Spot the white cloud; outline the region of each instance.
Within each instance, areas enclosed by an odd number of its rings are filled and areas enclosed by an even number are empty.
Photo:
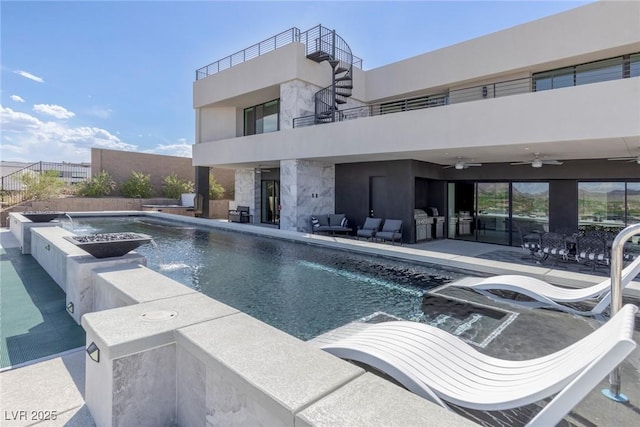
[[[91,158],[90,149],[94,147],[117,150],[130,151],[137,151],[137,146],[124,142],[107,130],[95,127],[69,127],[67,123],[54,121],[42,121],[32,115],[7,108],[0,105],[0,125],[3,129],[0,147],[0,157],[7,160],[20,161],[89,162]]]
[[[182,157],[192,158],[192,145],[186,143],[186,139],[182,138],[183,139],[179,139],[177,144],[160,144],[153,148],[149,150],[145,150],[145,152],[153,154],[157,154]]]
[[[33,111],[60,119],[66,119],[74,117],[76,113],[69,111],[63,107],[58,105],[41,104],[37,104],[33,106]]]
[[[25,78],[35,81],[39,83],[43,83],[44,79],[38,76],[32,74],[28,72],[21,70],[17,70],[13,72]]]
[[[91,116],[97,117],[103,119],[111,118],[110,117],[112,113],[114,111],[108,107],[100,106],[93,106],[86,110],[85,109],[85,114]]]
[[[18,102],[24,103],[25,101],[24,99],[17,95],[11,95],[10,97],[13,101]]]

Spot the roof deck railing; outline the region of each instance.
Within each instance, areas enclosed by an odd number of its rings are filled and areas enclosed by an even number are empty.
[[[305,43],[306,39],[301,37],[301,34],[308,34],[311,29],[302,33],[300,29],[293,27],[240,51],[212,63],[206,66],[196,70],[196,81],[224,70],[228,69],[244,62],[262,55],[294,42],[300,42]],[[353,65],[361,69],[363,59],[353,56]]]

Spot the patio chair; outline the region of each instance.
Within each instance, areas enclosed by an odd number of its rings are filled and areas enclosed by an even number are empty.
[[[520,236],[522,249],[526,252],[528,252],[528,254],[521,257],[521,259],[527,259],[540,260],[541,256],[541,239],[540,239],[542,232],[535,230],[528,231],[516,224],[516,227]]]
[[[559,259],[567,260],[569,252],[564,238],[561,234],[553,232],[542,233],[540,238],[541,250],[543,256],[543,260],[545,260],[550,256],[553,260],[556,266]]]
[[[605,238],[598,235],[585,235],[576,237],[576,261],[591,265],[591,270],[594,271],[596,267],[601,265],[608,266],[610,259]]]
[[[380,230],[380,226],[382,222],[382,218],[377,218],[367,217],[362,227],[363,228],[358,229],[356,235],[358,239],[361,237],[368,239],[373,239],[378,231]]]
[[[610,289],[612,279],[608,278],[597,284],[584,288],[567,288],[551,284],[536,278],[520,275],[499,275],[484,279],[476,283],[452,283],[455,287],[471,289],[499,302],[504,302],[532,308],[548,308],[566,312],[573,314],[591,316],[601,314],[610,304],[611,298]],[[623,290],[640,272],[640,256],[636,258],[622,270],[621,283]],[[499,296],[490,291],[510,291],[529,297],[533,301],[525,301],[515,300]],[[591,310],[583,311],[562,304],[580,302],[593,301],[597,303]]]
[[[391,219],[387,219],[384,223],[381,231],[377,232],[374,237],[381,240],[382,242],[389,241],[393,244],[395,240],[399,240],[402,246],[402,220]]]
[[[529,360],[505,360],[485,355],[455,336],[441,329],[422,323],[406,321],[392,321],[374,324],[350,336],[322,346],[325,351],[345,359],[364,363],[387,374],[411,391],[448,409],[447,402],[466,408],[488,411],[512,409],[534,403],[557,394],[529,421],[528,426],[553,426],[560,422],[601,380],[630,354],[636,346],[633,336],[636,306],[629,304],[602,326],[579,341],[555,353]]]

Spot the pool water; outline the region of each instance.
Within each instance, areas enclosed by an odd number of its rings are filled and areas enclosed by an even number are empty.
[[[418,265],[270,238],[142,217],[118,217],[86,218],[73,218],[73,232],[77,235],[108,232],[138,232],[152,235],[154,244],[141,245],[136,251],[146,257],[148,267],[299,338],[306,340],[345,324],[379,312],[405,319],[424,320],[423,301],[424,291],[460,278],[468,276],[468,272]],[[66,222],[63,227],[70,229],[72,223]]]

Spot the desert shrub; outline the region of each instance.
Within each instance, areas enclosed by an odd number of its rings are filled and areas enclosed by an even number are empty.
[[[77,194],[86,197],[103,197],[109,195],[116,188],[116,184],[107,171],[103,171],[96,175],[95,175],[90,179],[82,183],[78,184]]]
[[[136,197],[147,198],[152,197],[153,193],[153,188],[151,183],[150,174],[145,175],[144,173],[133,171],[129,178],[122,183],[121,188],[121,192],[123,196],[132,198]]]
[[[60,195],[65,187],[65,183],[59,176],[59,172],[54,170],[48,170],[38,173],[29,170],[22,174],[21,180],[26,192],[25,198],[29,200],[45,200],[54,198]]]
[[[209,199],[214,200],[222,199],[225,194],[225,188],[218,182],[213,174],[209,174]]]
[[[181,194],[186,193],[192,193],[195,191],[194,187],[194,183],[190,181],[180,179],[175,173],[169,175],[164,177],[162,184],[162,189],[163,197],[176,199],[180,198]]]

